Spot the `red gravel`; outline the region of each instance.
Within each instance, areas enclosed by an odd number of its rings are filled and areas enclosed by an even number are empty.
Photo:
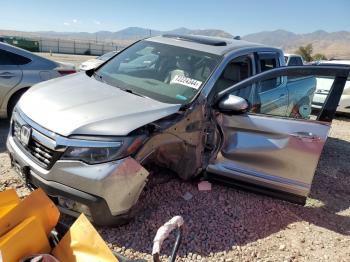
[[[167,172],[159,171],[153,174],[138,204],[138,213],[135,219],[127,225],[113,228],[98,227],[98,230],[111,248],[131,258],[151,260],[152,242],[158,228],[173,216],[182,215],[185,221],[185,225],[183,229],[183,240],[180,247],[178,261],[350,261],[350,153],[350,120],[345,118],[339,118],[334,122],[332,131],[327,143],[316,173],[311,194],[305,207],[299,206],[264,196],[213,184],[212,191],[204,192],[198,191],[197,183],[182,182]],[[16,188],[22,195],[27,192],[13,171],[9,169],[9,159],[1,150],[0,141],[0,191],[9,188]],[[174,236],[164,243],[162,251],[163,259],[169,254],[174,240]],[[186,200],[182,197],[188,192],[193,196],[190,200]],[[2,131],[7,128],[0,125],[0,136]]]

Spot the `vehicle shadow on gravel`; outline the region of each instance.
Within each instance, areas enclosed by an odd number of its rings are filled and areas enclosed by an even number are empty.
[[[0,153],[6,151],[6,141],[9,129],[9,121],[4,119],[0,119]]]
[[[164,171],[151,174],[149,183],[143,193],[138,204],[138,212],[134,220],[126,225],[113,228],[99,227],[98,229],[105,240],[119,252],[121,248],[132,249],[138,252],[150,253],[152,249],[152,242],[158,228],[172,217],[176,215],[182,215],[185,221],[185,225],[183,229],[183,239],[179,251],[179,256],[185,256],[190,253],[205,256],[215,253],[229,251],[234,246],[239,246],[265,238],[286,228],[293,228],[295,222],[304,221],[306,230],[309,223],[325,228],[344,235],[350,235],[350,218],[337,213],[349,208],[350,198],[350,193],[348,189],[350,185],[350,163],[346,159],[350,154],[350,142],[329,137],[315,176],[311,194],[305,206],[300,206],[268,197],[214,184],[212,190],[208,192],[202,192],[198,191],[196,182],[189,183],[181,181],[168,172]],[[169,254],[176,237],[171,236],[164,244],[161,254]],[[193,196],[190,200],[186,200],[182,197],[188,192]]]
[[[345,235],[350,235],[350,217],[341,215],[341,212],[350,208],[350,163],[349,159],[350,153],[350,143],[341,139],[329,137],[320,160],[313,183],[312,189],[307,204],[311,216],[304,216],[303,219],[317,225]]]

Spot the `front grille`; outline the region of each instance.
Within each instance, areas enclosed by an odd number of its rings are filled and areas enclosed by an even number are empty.
[[[21,131],[21,126],[17,121],[13,121],[13,125],[12,132],[16,144],[20,146],[24,152],[26,152],[29,157],[35,162],[42,167],[46,169],[50,169],[60,157],[61,153],[44,146],[44,145],[34,137],[32,135],[28,145],[24,145],[21,141],[20,137]]]

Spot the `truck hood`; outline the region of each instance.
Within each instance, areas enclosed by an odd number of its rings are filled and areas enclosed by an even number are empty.
[[[104,83],[97,80],[93,77],[88,77],[84,72],[54,79],[38,84],[29,89],[21,98],[18,105],[19,110],[32,120],[41,126],[53,132],[63,136],[78,135],[96,135],[123,136],[144,125],[177,112],[181,105],[163,103],[152,99],[139,96],[126,92],[116,87]]]

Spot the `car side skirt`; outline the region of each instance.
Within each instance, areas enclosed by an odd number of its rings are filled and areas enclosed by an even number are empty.
[[[269,196],[279,199],[283,200],[300,205],[305,205],[306,201],[306,197],[299,195],[279,190],[274,189],[267,187],[254,184],[233,178],[228,178],[218,174],[213,173],[208,171],[206,175],[209,181],[227,186],[235,188],[244,190],[246,191]]]
[[[251,174],[245,173],[240,170],[229,170],[219,163],[215,165],[209,165],[206,170],[207,174],[210,179],[224,184],[231,185],[235,185],[244,189],[249,189],[249,191],[252,191],[275,197],[295,203],[304,204],[307,196],[310,190],[311,185],[308,185],[287,179],[282,178],[278,180],[274,179],[276,177],[266,176],[263,174]]]

